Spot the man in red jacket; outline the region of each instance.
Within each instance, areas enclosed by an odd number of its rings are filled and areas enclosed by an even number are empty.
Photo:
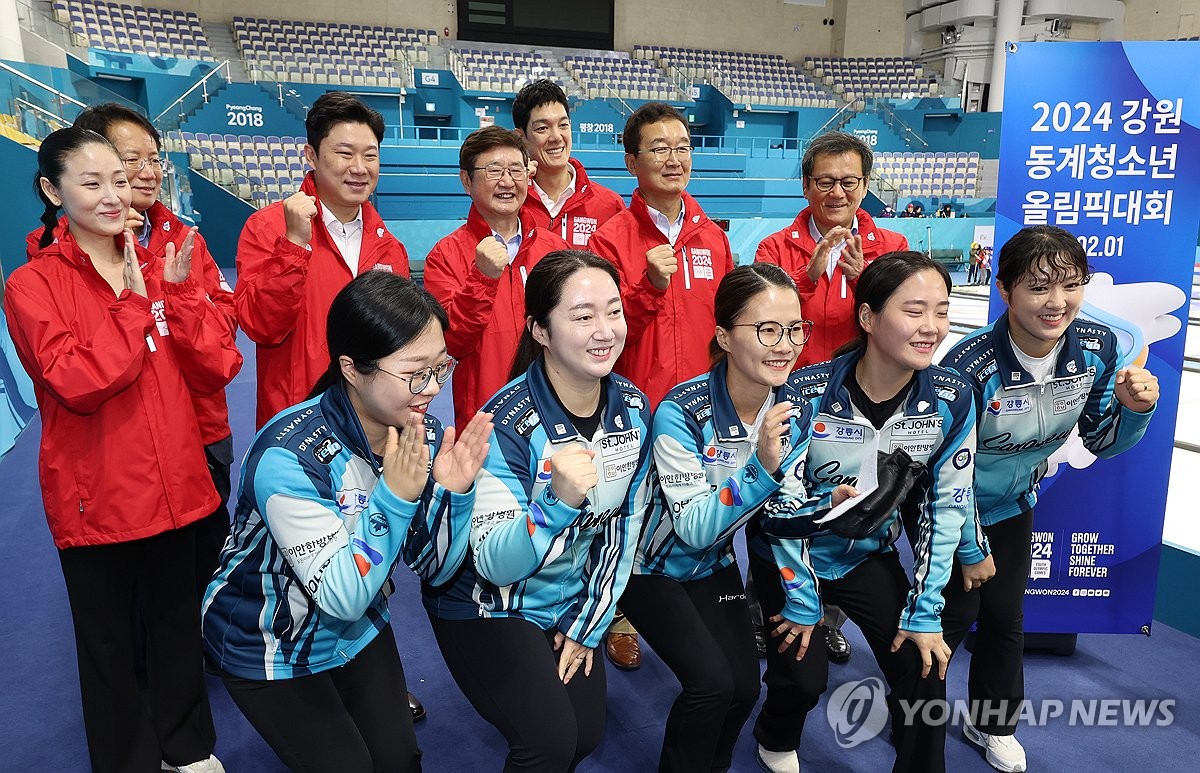
[[[612,218],[593,236],[588,248],[615,264],[620,274],[628,332],[625,350],[615,369],[644,391],[654,407],[673,386],[709,370],[709,334],[697,334],[713,324],[715,292],[720,281],[733,267],[732,253],[725,232],[708,218],[696,200],[685,191],[692,169],[690,132],[683,114],[668,104],[648,101],[628,118],[623,137],[627,170],[639,180],[629,208]]]
[[[588,248],[617,265],[628,328],[625,350],[615,369],[643,390],[654,408],[671,388],[710,369],[709,335],[699,331],[713,329],[715,293],[720,280],[734,267],[726,233],[710,220],[693,197],[686,193],[692,167],[690,131],[683,114],[666,103],[648,102],[629,116],[623,134],[627,170],[639,180],[630,207],[610,220],[593,237]],[[640,647],[633,627],[621,616],[615,621],[606,639],[606,654],[616,667],[629,671],[640,667]]]
[[[512,114],[516,133],[525,140],[532,159],[538,164],[521,214],[527,225],[533,225],[553,231],[574,248],[585,249],[592,234],[612,217],[625,209],[625,202],[617,193],[589,180],[583,165],[571,156],[572,140],[568,100],[561,88],[551,80],[542,79],[522,87],[513,103]]]
[[[853,299],[856,282],[866,264],[886,253],[909,248],[904,235],[878,228],[868,213],[859,206],[867,191],[874,154],[864,142],[846,132],[829,132],[811,141],[802,160],[803,190],[809,204],[788,227],[765,238],[758,247],[755,260],[779,265],[791,275],[799,288],[803,315],[814,322],[812,334],[797,360],[797,368],[831,359],[834,351],[857,335]]]
[[[445,336],[448,353],[460,360],[452,381],[456,422],[465,422],[510,380],[510,371],[525,322],[524,286],[529,271],[549,252],[569,248],[562,239],[524,219],[522,206],[527,198],[529,161],[523,141],[515,132],[494,125],[471,133],[460,148],[460,180],[472,203],[466,223],[437,243],[425,259],[424,285],[446,310],[451,324]]]
[[[809,204],[788,227],[765,238],[758,247],[755,261],[770,262],[786,269],[798,286],[803,317],[814,322],[810,338],[797,359],[797,368],[831,359],[837,349],[857,336],[853,299],[857,278],[869,262],[889,252],[908,249],[904,235],[877,227],[868,213],[859,206],[866,194],[874,155],[863,141],[845,132],[829,132],[811,141],[802,160],[803,189]],[[849,660],[852,647],[840,630],[847,617],[835,606],[825,606],[825,642],[830,660],[841,664]]]
[[[403,246],[388,230],[369,199],[378,181],[384,122],[380,114],[345,92],[329,92],[316,99],[306,119],[306,160],[312,168],[298,192],[251,215],[240,236],[237,255],[237,283],[234,295],[238,322],[257,346],[257,397],[256,426],[260,428],[278,412],[305,399],[329,363],[326,338],[326,316],[333,298],[353,277],[366,270],[385,270],[409,276],[408,256]]]

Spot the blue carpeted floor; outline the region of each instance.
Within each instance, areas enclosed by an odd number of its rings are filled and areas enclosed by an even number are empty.
[[[58,561],[44,520],[36,474],[39,423],[35,420],[0,466],[0,485],[8,498],[0,516],[0,771],[80,771],[88,768],[79,702],[72,631]],[[1200,754],[1200,641],[1160,624],[1151,636],[1081,636],[1075,656],[1030,655],[1026,663],[1027,697],[1032,700],[1154,699],[1175,701],[1168,726],[1122,727],[1119,712],[1109,715],[1116,726],[1086,726],[1063,715],[1043,727],[1022,727],[1018,734],[1028,751],[1031,771],[1181,771],[1193,767]],[[418,726],[427,772],[499,770],[505,750],[501,737],[475,714],[448,676],[422,610],[414,577],[404,571],[397,573],[398,591],[392,598],[393,621],[410,686],[428,708],[429,718]],[[580,767],[584,771],[654,771],[663,724],[677,688],[671,673],[649,652],[641,670],[628,674],[609,668],[608,732],[600,749]],[[807,771],[888,771],[893,750],[881,736],[849,750],[838,747],[822,701],[808,721],[801,759]],[[282,771],[282,766],[232,704],[219,681],[212,680],[210,690],[219,736],[217,752],[231,773]],[[238,461],[252,437],[254,393],[253,347],[242,337],[247,364],[228,390]],[[857,652],[847,666],[830,665],[830,686],[879,674],[856,629],[846,627]],[[947,745],[947,770],[985,773],[991,769],[954,728]],[[959,652],[948,679],[951,698],[966,698],[966,651]],[[747,726],[738,745],[734,771],[756,771],[753,740]],[[449,416],[448,390],[435,405],[437,415]]]

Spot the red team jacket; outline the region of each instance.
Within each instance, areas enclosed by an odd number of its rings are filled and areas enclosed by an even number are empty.
[[[256,428],[261,428],[274,414],[306,398],[319,377],[328,369],[329,357],[326,336],[326,317],[333,298],[353,277],[324,226],[319,198],[309,248],[298,246],[287,239],[283,202],[274,203],[251,215],[241,232],[237,254],[237,282],[234,294],[237,319],[250,339],[257,343],[257,395]],[[402,244],[388,231],[375,208],[368,203],[362,205],[363,230],[358,271],[385,270],[409,276],[408,256]],[[318,196],[312,172],[307,173],[300,190],[311,196]]]
[[[202,235],[197,233],[193,246],[192,271],[213,304],[225,317],[229,326],[231,341],[235,342],[237,325],[232,291],[209,251]],[[202,442],[208,445],[229,437],[231,433],[225,393],[223,389],[211,394],[203,395],[192,394],[192,401],[199,425]],[[181,246],[190,228],[162,203],[157,201],[144,214],[151,224],[147,251],[159,259],[164,258],[167,243],[173,243],[178,250]],[[27,235],[27,257],[32,258],[40,249],[38,245],[44,229],[40,228]],[[55,234],[59,236],[66,230],[66,216],[60,218]]]
[[[806,207],[789,226],[765,238],[758,247],[754,260],[779,265],[791,275],[799,290],[803,317],[815,323],[809,340],[798,357],[796,369],[831,359],[835,350],[857,336],[853,297],[857,280],[846,280],[843,294],[843,274],[840,267],[835,268],[832,280],[824,273],[815,285],[806,274],[816,245],[810,233],[811,209]],[[889,252],[908,249],[907,239],[901,234],[879,228],[865,210],[859,208],[857,215],[865,264]]]
[[[628,327],[626,347],[615,369],[644,391],[654,408],[671,388],[710,369],[709,348],[714,323],[714,301],[718,283],[734,266],[728,239],[724,231],[707,217],[694,198],[683,192],[684,224],[674,247],[681,264],[665,292],[655,289],[648,280],[645,253],[668,240],[654,223],[638,190],[629,208],[613,218],[593,236],[588,248],[616,265],[621,276],[623,300]]]
[[[496,281],[487,277],[475,265],[475,247],[493,231],[473,205],[465,224],[437,242],[426,259],[424,274],[425,287],[447,311],[451,328],[445,333],[448,352],[460,361],[453,378],[455,421],[461,423],[467,421],[507,382],[524,324],[524,277],[549,252],[568,248],[564,241],[550,232],[522,223],[523,236],[517,256]]]
[[[220,391],[237,371],[242,359],[233,346],[228,320],[209,300],[195,274],[179,284],[163,283],[161,259],[138,247],[148,298],[126,290],[116,295],[68,232],[11,275],[6,286],[5,311],[16,352],[33,380],[43,422],[39,466],[44,505],[53,539],[58,549],[132,541],[181,527],[211,514],[219,501],[208,470],[188,390],[210,394]]]
[[[586,249],[592,234],[614,216],[627,209],[624,200],[612,190],[590,181],[582,164],[573,158],[568,161],[575,170],[575,192],[564,204],[557,216],[551,218],[548,210],[535,191],[531,188],[521,210],[522,223],[554,232],[574,249]]]

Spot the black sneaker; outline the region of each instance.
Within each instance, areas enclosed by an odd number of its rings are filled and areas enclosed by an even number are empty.
[[[828,653],[828,659],[834,663],[843,664],[849,661],[852,653],[852,649],[851,645],[840,629],[825,626],[825,642]]]

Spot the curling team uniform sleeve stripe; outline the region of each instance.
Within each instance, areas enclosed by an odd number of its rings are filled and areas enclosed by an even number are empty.
[[[256,478],[256,497],[262,504],[261,512],[273,538],[306,591],[323,611],[345,621],[360,619],[390,574],[419,504],[397,498],[381,480],[369,493],[359,490],[350,494],[354,499],[340,505],[329,490],[318,491],[293,452],[280,448],[269,448],[263,453]],[[356,511],[343,520],[342,513]],[[263,475],[264,468],[270,469],[270,475]]]
[[[960,398],[949,404],[938,400],[944,426],[948,426],[936,457],[930,459],[931,488],[925,492],[918,517],[917,538],[914,548],[914,582],[899,622],[899,628],[911,632],[941,632],[941,613],[944,606],[943,590],[950,577],[955,552],[959,546],[965,518],[974,516],[974,466],[976,446],[976,417],[973,401]]]
[[[470,533],[470,517],[475,501],[475,486],[464,493],[451,492],[430,479],[425,498],[429,501],[425,520],[414,519],[405,544],[403,558],[406,564],[428,585],[435,587],[445,584],[455,577],[467,555]]]
[[[471,525],[470,543],[479,575],[494,585],[507,586],[529,578],[563,547],[559,536],[578,520],[583,510],[570,507],[555,496],[549,484],[531,502],[532,476],[525,466],[530,464],[528,450],[511,452],[520,454],[519,458],[508,459],[502,437],[491,444],[487,457],[475,483],[475,507]],[[548,459],[536,474],[549,476]]]
[[[745,466],[736,470],[714,492],[708,483],[701,456],[702,449],[695,447],[696,438],[682,409],[677,403],[668,400],[661,403],[654,420],[654,458],[662,491],[673,520],[674,530],[683,542],[696,549],[704,550],[735,533],[780,486],[780,482],[763,468],[756,454],[751,454]]]
[[[1156,406],[1144,413],[1134,411],[1122,405],[1115,397],[1116,381],[1119,365],[1123,358],[1114,341],[1108,358],[1095,357],[1092,364],[1098,371],[1078,425],[1083,445],[1092,453],[1101,458],[1110,458],[1127,450],[1137,443],[1144,434],[1155,411]]]
[[[625,500],[618,514],[608,519],[602,531],[595,536],[589,551],[589,558],[585,581],[586,594],[575,602],[561,621],[559,629],[569,638],[591,649],[599,646],[615,614],[617,603],[624,591],[633,568],[645,513],[650,501],[651,489],[650,473],[651,459],[649,444],[643,441],[639,450],[638,463],[630,480]],[[649,426],[649,412],[644,410],[639,413],[641,438],[647,438]]]
[[[785,604],[781,613],[784,618],[793,623],[804,625],[815,625],[821,620],[823,613],[819,592],[819,585],[808,555],[807,540],[784,540],[770,539],[769,543],[774,560],[779,570],[779,580],[785,593]]]

